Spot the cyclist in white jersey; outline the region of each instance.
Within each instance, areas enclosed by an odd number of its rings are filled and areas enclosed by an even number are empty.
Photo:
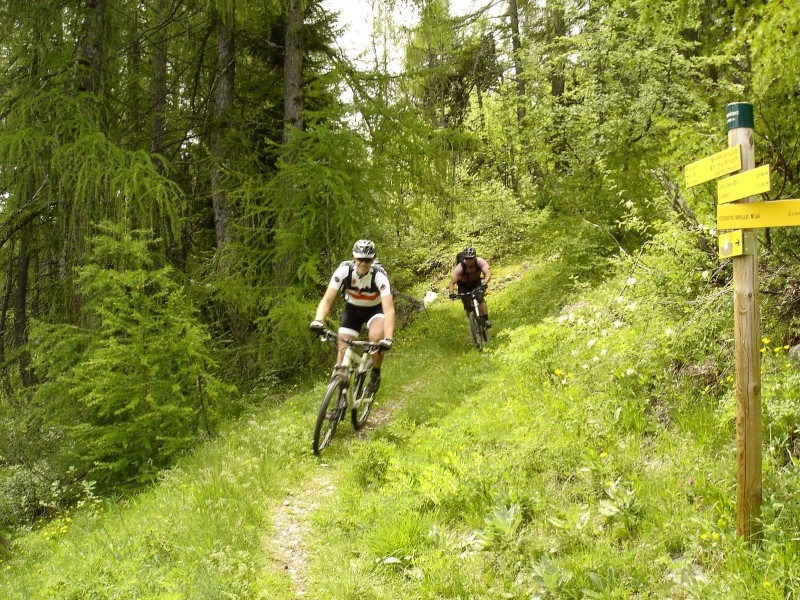
[[[369,240],[358,240],[353,247],[353,261],[345,261],[334,271],[326,291],[318,306],[314,319],[310,325],[311,331],[318,332],[324,329],[324,321],[340,292],[344,290],[345,306],[340,327],[338,331],[341,338],[356,339],[360,333],[362,326],[366,325],[369,340],[377,343],[386,352],[392,347],[395,321],[395,311],[390,282],[385,272],[374,267],[376,252],[374,243]],[[383,359],[383,352],[374,354],[372,375],[367,390],[371,393],[377,392],[381,378],[380,370]],[[337,364],[341,364],[347,345],[340,340]]]

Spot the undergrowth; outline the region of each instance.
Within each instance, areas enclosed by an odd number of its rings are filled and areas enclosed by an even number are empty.
[[[769,318],[769,304],[764,301],[763,374],[765,432],[763,538],[748,545],[735,536],[735,429],[732,312],[728,267],[698,249],[693,235],[665,226],[639,255],[622,254],[611,261],[589,253],[576,265],[552,234],[528,259],[495,266],[495,283],[488,298],[495,335],[484,354],[471,348],[461,304],[438,300],[401,335],[386,364],[381,404],[398,407],[390,418],[362,437],[344,424],[321,460],[310,454],[310,432],[325,377],[309,388],[294,390],[229,427],[228,433],[165,474],[151,491],[125,503],[88,497],[84,506],[17,537],[0,565],[3,596],[11,598],[295,598],[294,583],[270,548],[272,516],[287,496],[326,469],[337,472],[335,489],[309,515],[303,545],[306,598],[786,598],[798,596],[800,503],[794,495],[800,480],[796,434],[798,369],[788,356],[788,334]]]

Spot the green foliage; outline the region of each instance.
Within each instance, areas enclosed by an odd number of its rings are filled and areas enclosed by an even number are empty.
[[[733,458],[729,426],[716,424],[717,401],[729,394],[724,355],[731,345],[716,347],[730,326],[728,290],[716,288],[712,272],[717,260],[698,248],[701,237],[663,224],[653,241],[635,256],[622,255],[613,267],[616,277],[564,306],[560,315],[549,316],[538,296],[519,292],[538,277],[545,290],[572,284],[561,268],[577,266],[565,256],[540,265],[513,287],[514,304],[505,302],[501,292],[489,299],[495,315],[527,311],[528,321],[513,321],[507,332],[496,331],[489,353],[483,355],[487,385],[474,384],[466,399],[414,431],[390,457],[383,441],[358,448],[353,477],[369,478],[379,464],[380,486],[360,484],[357,499],[345,494],[342,505],[326,509],[322,528],[333,527],[346,507],[346,538],[319,545],[322,552],[338,555],[367,536],[370,551],[359,569],[375,570],[376,584],[365,595],[419,597],[434,594],[489,595],[512,589],[531,597],[634,597],[638,595],[718,597],[733,589],[752,592],[754,559],[742,557],[732,534],[731,466]],[[467,353],[453,373],[472,372],[477,366]],[[420,517],[416,524],[404,518],[410,508]],[[741,568],[746,575],[737,579],[730,576]],[[328,573],[333,562],[320,558]],[[680,293],[682,302],[668,301]]]
[[[798,139],[796,85],[783,74],[797,62],[797,10],[792,3],[604,0],[598,3],[521,3],[521,49],[509,48],[505,19],[451,18],[445,2],[420,3],[422,21],[409,37],[406,73],[360,72],[330,51],[329,21],[314,1],[307,8],[304,85],[307,127],[282,148],[282,4],[213,2],[237,31],[237,77],[226,128],[230,154],[216,166],[234,212],[233,243],[219,250],[210,210],[210,134],[219,124],[213,100],[219,73],[206,3],[183,3],[172,13],[124,0],[105,12],[101,89],[87,94],[81,83],[89,5],[6,3],[0,10],[6,68],[0,75],[2,193],[3,363],[0,434],[0,514],[20,522],[77,500],[82,531],[61,514],[15,542],[11,573],[0,579],[17,597],[87,595],[276,597],[297,592],[264,543],[268,524],[263,498],[277,506],[300,477],[322,478],[324,466],[310,462],[307,438],[320,390],[296,394],[256,424],[219,441],[217,458],[165,475],[164,496],[120,506],[97,501],[92,480],[105,490],[149,480],[216,425],[233,391],[219,380],[219,361],[240,381],[257,371],[264,380],[327,372],[332,348],[317,344],[305,329],[326,278],[357,236],[375,238],[397,284],[414,289],[442,286],[456,250],[470,242],[492,260],[496,279],[488,300],[497,327],[488,353],[470,353],[460,306],[436,303],[398,337],[381,394],[396,415],[357,441],[344,435],[328,459],[339,477],[310,521],[308,580],[318,595],[353,597],[793,597],[797,595],[797,369],[785,358],[799,317],[796,234],[783,229],[764,235],[764,344],[765,496],[763,545],[746,548],[732,536],[733,400],[730,265],[713,257],[714,186],[681,190],[681,166],[724,147],[724,103],[744,99],[756,103],[758,163],[772,163],[775,193],[790,198],[800,187],[793,158]],[[701,228],[684,229],[670,222],[681,198],[696,214]],[[157,68],[161,40],[173,66],[163,74],[167,100],[159,105]],[[41,382],[26,390],[21,377],[29,347]],[[86,232],[101,218],[125,224],[89,241]],[[345,83],[357,97],[351,108],[337,100]],[[263,403],[269,390],[258,388],[242,402]],[[154,229],[157,239],[127,229]],[[194,282],[190,301],[180,282]],[[29,332],[26,315],[40,319]]]
[[[785,597],[794,593],[796,575],[797,467],[790,444],[792,369],[786,367],[785,344],[765,338],[765,395],[775,389],[776,404],[765,468],[764,544],[747,547],[735,538],[733,429],[721,416],[730,393],[730,291],[705,272],[717,262],[697,247],[703,233],[691,234],[667,225],[635,256],[622,255],[611,265],[613,276],[595,286],[575,286],[571,276],[580,265],[557,253],[558,239],[547,222],[543,258],[528,266],[515,265],[512,280],[489,296],[497,328],[487,353],[471,350],[460,306],[434,302],[427,317],[409,326],[388,359],[376,417],[389,407],[394,413],[363,438],[344,429],[322,464],[310,456],[308,438],[326,377],[310,390],[296,391],[274,409],[263,409],[166,476],[160,486],[129,506],[109,506],[109,517],[98,515],[90,493],[82,510],[56,520],[33,535],[18,538],[4,583],[12,598],[33,581],[41,589],[96,590],[100,584],[131,597],[163,596],[172,589],[224,591],[232,595],[289,597],[296,592],[265,523],[270,513],[281,532],[303,527],[303,586],[317,594],[375,598],[478,597]],[[72,558],[77,547],[92,564],[93,582],[79,569],[57,569]],[[188,567],[199,562],[208,569],[208,577],[199,582]],[[122,523],[100,537],[98,524]],[[110,535],[117,554],[105,561]],[[499,277],[512,274],[498,263]],[[576,234],[565,230],[564,244]]]
[[[773,102],[780,102],[779,98],[791,98],[796,95],[797,89],[779,75],[779,65],[796,64],[800,61],[797,42],[800,37],[800,30],[797,26],[800,12],[795,4],[779,2],[763,2],[754,8],[759,17],[748,23],[748,32],[752,37],[753,77],[753,90],[758,97]]]
[[[59,459],[107,490],[110,485],[149,481],[155,473],[191,445],[197,436],[213,430],[225,405],[227,395],[233,391],[214,375],[215,363],[211,357],[210,339],[169,267],[156,265],[156,257],[150,249],[153,239],[142,232],[129,233],[120,225],[104,224],[92,242],[92,261],[78,270],[77,281],[83,295],[84,326],[38,322],[32,331],[31,340],[35,365],[44,380],[37,388],[32,401],[46,405],[68,440]]]
[[[327,368],[329,362],[333,361],[330,345],[320,343],[317,337],[310,333],[308,325],[313,318],[319,299],[301,299],[301,288],[292,286],[294,294],[285,293],[274,299],[265,299],[265,316],[257,323],[264,332],[265,341],[261,350],[263,364],[269,366],[270,371],[283,378],[294,375],[318,372],[320,368]]]
[[[234,193],[242,215],[237,226],[237,253],[246,282],[260,289],[278,288],[277,294],[289,296],[297,290],[283,291],[280,286],[299,283],[304,290],[316,288],[321,277],[330,275],[329,269],[338,256],[352,246],[353,241],[361,237],[375,215],[372,209],[374,185],[369,179],[363,142],[351,131],[335,120],[336,115],[317,115],[318,121],[310,118],[308,129],[293,136],[290,146],[283,148],[275,177],[249,182]]]
[[[491,513],[485,517],[485,522],[486,526],[483,530],[478,532],[477,537],[480,548],[485,549],[491,548],[494,545],[500,545],[511,542],[516,536],[522,520],[520,505],[517,503],[512,503],[508,505],[502,503],[491,509]]]
[[[392,456],[396,452],[397,447],[387,442],[377,441],[374,443],[360,446],[356,448],[354,459],[355,461],[354,475],[357,481],[365,486],[380,485],[386,481],[392,462]]]
[[[308,461],[299,471],[295,458],[306,451],[311,403],[318,400],[316,393],[298,402],[293,400],[276,409],[275,405],[286,398],[272,396],[260,411],[226,429],[221,437],[201,447],[196,455],[184,457],[177,467],[160,475],[158,486],[121,501],[87,495],[75,510],[62,511],[53,519],[36,525],[30,535],[16,539],[12,557],[0,550],[0,589],[4,598],[64,598],[85,595],[105,596],[115,594],[129,598],[227,596],[241,598],[290,597],[285,574],[267,573],[264,562],[271,526],[263,504],[283,501],[286,484],[312,466]],[[79,562],[72,553],[78,549],[83,558]],[[263,397],[269,393],[263,389],[256,392]],[[39,564],[25,565],[28,558]]]

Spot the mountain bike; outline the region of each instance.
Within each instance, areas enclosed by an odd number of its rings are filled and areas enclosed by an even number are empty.
[[[489,340],[489,336],[479,312],[478,292],[482,291],[486,289],[486,284],[468,292],[456,294],[453,299],[468,297],[470,300],[467,311],[471,337],[479,351],[482,351],[485,345]]]
[[[373,366],[372,354],[381,351],[378,343],[340,338],[337,334],[324,328],[319,334],[321,339],[335,344],[341,339],[347,346],[341,365],[336,365],[319,409],[314,431],[312,448],[315,455],[319,455],[329,445],[338,424],[350,412],[353,427],[357,430],[361,429],[365,424],[375,396],[367,391],[367,385],[371,375]]]

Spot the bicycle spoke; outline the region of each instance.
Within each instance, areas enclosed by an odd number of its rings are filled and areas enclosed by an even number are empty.
[[[344,393],[344,382],[342,378],[336,377],[329,384],[319,410],[315,427],[312,447],[314,454],[319,455],[328,445],[332,438],[339,420],[340,420],[344,409],[340,406],[343,393]]]

